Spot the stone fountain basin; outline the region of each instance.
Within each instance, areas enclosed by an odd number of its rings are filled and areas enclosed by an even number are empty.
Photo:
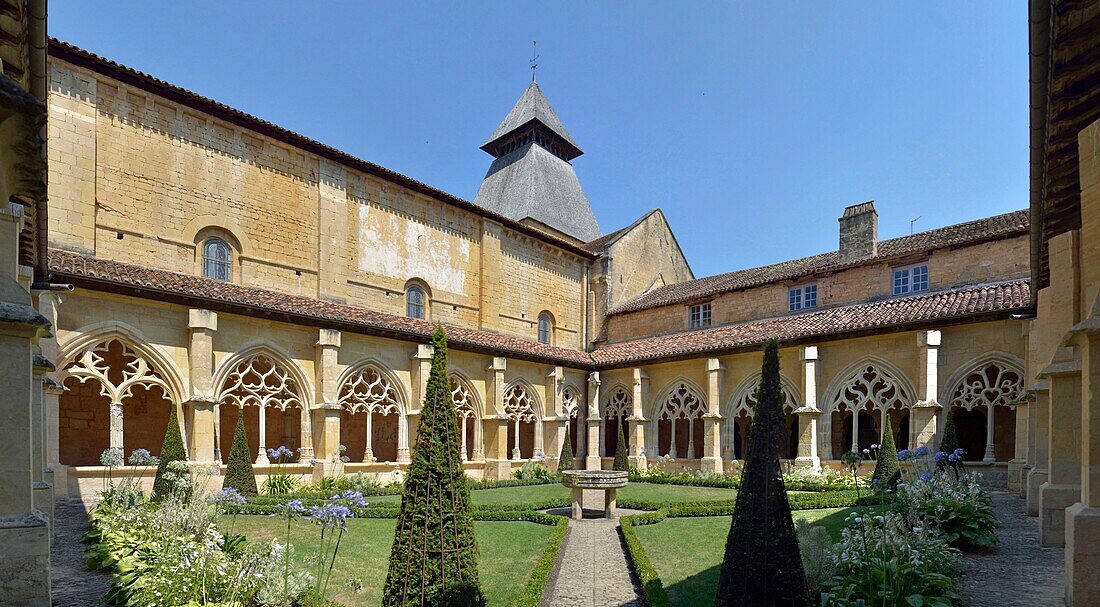
[[[628,473],[624,471],[600,470],[568,470],[562,472],[561,482],[564,486],[576,489],[591,489],[596,490],[617,489],[626,486],[628,479]]]

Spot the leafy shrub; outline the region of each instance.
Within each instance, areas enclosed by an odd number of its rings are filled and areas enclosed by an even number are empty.
[[[535,461],[528,461],[521,466],[521,468],[514,473],[514,478],[521,481],[534,480],[538,480],[556,482],[555,476],[541,464]]]
[[[895,490],[901,478],[901,474],[897,459],[897,453],[891,424],[888,413],[884,414],[885,424],[882,442],[877,449],[876,465],[871,480],[872,488],[879,493]]]
[[[995,545],[998,541],[994,532],[998,524],[988,492],[981,487],[976,474],[965,474],[957,480],[950,473],[940,472],[927,479],[899,485],[897,492],[899,505],[905,512],[922,515],[942,533],[949,544],[962,549],[986,548]]]
[[[884,607],[910,607],[914,606],[947,607],[958,604],[961,598],[955,589],[953,576],[958,575],[959,555],[935,528],[894,512],[879,514],[853,514],[849,516],[848,525],[842,532],[842,540],[827,552],[832,573],[824,580],[821,606],[826,607],[852,607],[869,604]]]
[[[294,478],[287,474],[272,474],[267,477],[263,483],[264,494],[271,496],[285,496],[293,492],[297,486],[297,482]]]
[[[164,483],[163,476],[170,462],[187,461],[187,457],[182,438],[176,404],[169,404],[170,414],[166,426],[165,435],[159,458],[159,462],[152,492],[152,500],[161,501],[166,498],[168,489]]]
[[[623,427],[626,424],[621,420],[618,426],[618,436],[616,449],[613,463],[612,470],[617,471],[629,471],[628,454],[628,448]]]
[[[567,426],[564,430],[565,434],[559,457],[558,466],[558,471],[572,470],[575,468],[574,459],[574,455],[571,443],[571,437]]]
[[[798,540],[809,591],[811,596],[816,596],[820,594],[823,582],[830,569],[827,553],[832,545],[832,541],[827,530],[821,525],[811,525],[804,519],[799,519],[796,523],[796,533]]]
[[[788,490],[799,491],[835,491],[867,487],[868,481],[863,477],[854,477],[839,471],[824,467],[816,469],[810,466],[802,466],[783,474],[784,484]]]

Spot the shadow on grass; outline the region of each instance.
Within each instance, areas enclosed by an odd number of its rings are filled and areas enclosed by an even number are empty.
[[[720,572],[721,564],[711,567],[671,585],[666,588],[670,604],[676,607],[713,607]]]

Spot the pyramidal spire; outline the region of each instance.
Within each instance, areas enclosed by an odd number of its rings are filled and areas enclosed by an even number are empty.
[[[583,153],[552,107],[538,84],[532,79],[526,90],[481,148],[495,158],[473,202],[510,218],[536,226],[550,233],[580,242],[587,242],[598,238],[602,233],[570,162]]]

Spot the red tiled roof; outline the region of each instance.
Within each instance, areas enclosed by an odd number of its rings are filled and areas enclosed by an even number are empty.
[[[972,245],[996,239],[1027,234],[1029,227],[1029,217],[1026,209],[897,238],[881,241],[878,246],[878,256],[844,265],[839,260],[839,253],[835,251],[760,267],[736,271],[665,286],[641,295],[611,308],[607,314],[616,315],[715,296],[722,293],[755,287],[778,281],[792,280],[825,272],[832,272],[847,268],[884,262],[890,259],[955,246]]]
[[[99,73],[200,111],[225,121],[287,143],[305,151],[395,183],[414,191],[496,221],[513,230],[544,241],[582,257],[590,258],[594,255],[586,249],[571,242],[501,215],[417,180],[372,162],[361,159],[338,149],[212,99],[55,38],[49,38],[49,55]]]
[[[81,286],[144,296],[246,315],[270,318],[274,315],[286,317],[288,322],[343,327],[349,330],[424,343],[428,341],[436,325],[432,322],[380,312],[362,307],[284,293],[191,275],[83,256],[70,252],[51,250],[49,254],[49,268],[61,280],[71,280]],[[583,351],[562,348],[513,337],[451,325],[444,325],[450,345],[461,350],[487,351],[494,354],[584,368],[591,366],[591,357]]]
[[[771,337],[786,342],[813,339],[833,339],[865,333],[914,328],[926,324],[969,322],[1005,317],[1014,312],[1030,309],[1030,292],[1027,278],[958,288],[906,297],[821,310],[701,330],[647,338],[603,346],[591,353],[546,345],[538,342],[446,324],[449,343],[457,349],[587,369],[623,366],[630,364],[755,348]],[[118,262],[92,258],[65,251],[50,250],[49,263],[58,280],[69,280],[82,287],[126,294],[250,316],[279,319],[286,322],[327,327],[423,343],[427,342],[435,325],[431,322],[384,313],[360,307]]]
[[[607,345],[592,352],[596,366],[609,367],[660,359],[680,358],[741,349],[755,349],[771,338],[786,342],[860,334],[892,327],[951,322],[964,319],[974,321],[987,317],[1006,316],[1014,311],[1024,311],[1030,308],[1029,279],[1017,279],[1008,281],[961,287],[923,294],[764,319],[706,329],[652,337]]]

